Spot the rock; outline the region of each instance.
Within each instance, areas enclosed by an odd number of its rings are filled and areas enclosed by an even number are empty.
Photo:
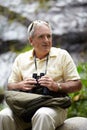
[[[5,1],[7,0],[1,0],[0,3],[1,14],[0,15],[0,40],[1,48],[5,49],[2,47],[3,43],[5,44],[10,48],[9,46],[13,44],[14,42],[14,47],[17,43],[17,46],[23,44],[25,45],[27,41],[27,30],[28,24],[32,21],[36,19],[40,19],[48,21],[52,26],[53,37],[54,35],[53,42],[54,40],[53,44],[56,45],[60,46],[61,45],[67,49],[71,51],[83,51],[83,52],[87,50],[87,46],[86,44],[84,48],[83,46],[85,43],[87,44],[87,0],[54,0],[50,0],[45,1],[47,0],[40,1],[42,0],[36,1],[32,0],[32,2],[27,0],[26,1],[22,0],[11,0]],[[72,46],[70,45],[75,44]],[[79,46],[80,48],[80,49],[78,48]],[[77,44],[76,46],[74,45]],[[60,38],[60,42],[59,40]],[[2,39],[2,43],[1,41]]]
[[[66,119],[63,125],[56,129],[57,130],[87,130],[87,118],[83,117],[71,117],[73,118]]]
[[[5,53],[0,55],[0,89],[5,89],[7,86],[8,78],[11,72],[11,67],[12,69],[13,62],[16,57],[16,53],[11,52],[7,52]]]
[[[0,102],[1,104],[4,100],[4,94],[0,94]]]
[[[1,104],[4,100],[4,90],[0,88],[0,102]]]

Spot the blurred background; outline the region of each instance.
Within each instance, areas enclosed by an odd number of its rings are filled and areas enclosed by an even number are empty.
[[[71,96],[73,99],[73,104],[70,110],[69,116],[74,116],[79,115],[86,116],[87,114],[87,110],[84,114],[84,108],[83,110],[84,105],[81,105],[84,99],[85,109],[87,109],[87,105],[86,101],[87,97],[87,92],[86,94],[87,88],[87,0],[0,0],[0,86],[1,92],[2,94],[3,95],[3,90],[6,89],[7,83],[8,78],[11,71],[11,68],[14,60],[18,54],[24,51],[31,49],[27,39],[27,28],[30,23],[34,20],[38,19],[47,21],[51,24],[53,32],[53,46],[60,47],[67,50],[71,55],[77,66],[78,71],[81,77],[81,79],[83,83],[83,89],[78,93],[72,94]],[[79,108],[81,107],[80,112],[77,112],[78,107]],[[4,97],[2,96],[1,101]]]

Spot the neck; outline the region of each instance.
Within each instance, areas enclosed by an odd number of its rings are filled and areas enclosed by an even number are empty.
[[[49,53],[45,54],[42,54],[42,55],[38,53],[38,54],[34,52],[34,54],[37,58],[42,59],[46,57]]]

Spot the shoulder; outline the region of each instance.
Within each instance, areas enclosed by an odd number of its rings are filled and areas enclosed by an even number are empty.
[[[52,47],[51,50],[51,54],[60,55],[70,55],[68,51],[67,50],[55,47]]]
[[[18,55],[15,59],[14,63],[20,63],[18,64],[23,63],[30,60],[32,56],[32,50],[25,52]]]
[[[64,64],[66,62],[73,61],[72,57],[71,56],[67,50],[59,48],[53,47],[51,49],[50,56],[52,57],[56,57],[59,62],[59,60],[62,61]]]
[[[28,58],[32,57],[32,50],[19,54],[16,58],[17,59],[22,59],[20,58],[24,59],[22,58]]]

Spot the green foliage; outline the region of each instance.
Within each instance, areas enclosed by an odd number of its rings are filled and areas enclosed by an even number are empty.
[[[81,78],[82,84],[83,85],[82,89],[78,92],[71,94],[70,95],[72,99],[72,105],[69,109],[68,113],[68,117],[79,116],[87,117],[87,63],[82,63],[78,65],[77,68]]]
[[[42,8],[46,10],[48,10],[50,6],[49,6],[48,2],[49,4],[49,0],[39,0],[39,8],[41,8],[42,10]]]
[[[16,51],[17,54],[22,53],[28,51],[32,49],[32,46],[28,44],[26,45],[24,45],[26,46],[21,49],[22,50]]]
[[[4,110],[4,104],[2,103],[0,103],[0,112],[3,108]]]

